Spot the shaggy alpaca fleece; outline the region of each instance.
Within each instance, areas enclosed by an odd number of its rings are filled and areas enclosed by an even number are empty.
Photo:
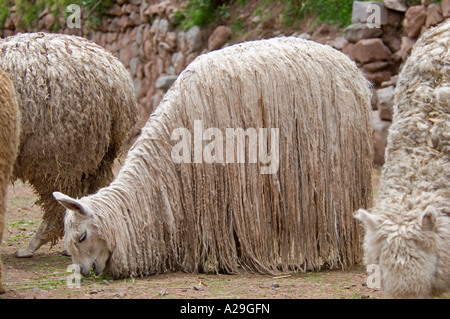
[[[20,112],[17,103],[14,88],[7,74],[5,74],[0,68],[0,243],[1,245],[5,224],[6,198],[7,185],[10,179],[12,173],[13,165],[17,155],[19,143],[20,123]],[[4,293],[5,291],[1,281],[3,265],[0,258],[0,293]]]
[[[437,27],[429,30],[417,41],[410,56],[400,73],[396,93],[393,122],[389,133],[385,164],[382,174],[379,197],[371,215],[361,210],[359,218],[363,220],[367,229],[365,241],[366,264],[380,264],[382,275],[382,287],[388,295],[395,297],[425,297],[439,294],[450,288],[450,78],[450,19]]]
[[[294,38],[278,38],[244,43],[200,56],[181,73],[143,129],[142,134],[129,152],[124,166],[113,183],[96,194],[78,200],[94,213],[89,219],[69,210],[65,219],[66,248],[78,256],[88,256],[78,243],[81,229],[88,223],[93,235],[106,244],[110,257],[105,271],[113,277],[143,276],[160,272],[180,270],[190,272],[217,271],[233,273],[243,269],[260,273],[273,273],[292,270],[318,270],[325,264],[346,269],[362,260],[359,228],[351,213],[360,206],[370,207],[372,200],[371,177],[372,151],[372,128],[369,85],[355,65],[348,57],[328,46]],[[279,128],[279,168],[274,174],[261,174],[264,163],[175,163],[172,157],[173,148],[180,141],[171,137],[175,129],[183,128],[194,134],[195,120],[201,120],[205,129],[218,128],[222,133],[228,128]],[[193,150],[188,157],[193,159],[195,155]]]
[[[10,77],[16,89],[18,102],[22,113],[22,130],[20,138],[20,151],[14,167],[14,177],[25,181],[29,181],[40,197],[39,202],[44,211],[43,219],[47,227],[38,233],[43,244],[49,241],[53,244],[63,235],[63,224],[64,210],[54,199],[51,194],[56,189],[76,197],[90,194],[110,183],[113,178],[111,168],[114,160],[121,151],[122,146],[137,120],[137,107],[132,80],[128,72],[118,59],[98,45],[80,37],[58,34],[34,33],[25,33],[0,40],[0,65]]]

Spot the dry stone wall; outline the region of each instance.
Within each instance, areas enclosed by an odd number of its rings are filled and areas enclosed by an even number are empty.
[[[401,0],[386,0],[382,2],[366,2],[354,1],[353,8],[352,24],[344,30],[343,36],[346,41],[341,47],[342,51],[349,55],[357,64],[366,76],[374,85],[373,108],[373,113],[376,130],[374,136],[375,164],[384,164],[384,154],[389,126],[392,119],[392,112],[395,89],[399,71],[408,57],[415,42],[425,30],[442,22],[450,17],[450,0],[442,0],[440,4],[431,0],[422,0],[419,4],[408,7]],[[369,12],[374,12],[367,8],[372,5],[378,5],[381,16],[379,28],[370,27],[371,20]]]
[[[80,28],[68,28],[64,16],[55,17],[48,9],[39,14],[39,20],[35,28],[21,28],[20,19],[13,6],[11,13],[0,30],[0,36],[5,37],[19,32],[44,31],[52,31],[58,22],[61,27],[57,32],[82,36],[94,41],[116,55],[124,64],[132,76],[139,104],[142,126],[158,104],[167,90],[182,70],[200,54],[219,49],[228,43],[232,35],[232,30],[224,25],[216,28],[202,28],[195,26],[185,31],[175,26],[174,13],[185,4],[187,0],[167,0],[163,1],[147,0],[116,0],[112,7],[107,11],[100,25],[93,29],[86,23],[89,12],[81,11]],[[357,64],[374,86],[373,106],[376,131],[374,137],[375,163],[383,164],[387,133],[392,117],[393,98],[398,72],[418,37],[427,29],[450,17],[450,0],[442,0],[440,4],[430,0],[422,0],[420,4],[408,7],[400,0],[385,0],[380,2],[354,2],[352,24],[344,30],[342,35],[326,42],[350,56]],[[379,6],[380,18],[380,27],[369,27],[370,13],[366,7],[372,4]],[[315,40],[314,34],[308,34],[300,30],[286,32],[277,30],[273,35],[291,35]]]
[[[87,12],[81,11],[81,28],[69,28],[64,18],[59,17],[62,28],[57,32],[82,36],[97,43],[116,55],[129,71],[133,79],[136,93],[139,103],[142,125],[157,105],[166,91],[174,81],[179,73],[200,54],[222,47],[231,35],[231,31],[228,27],[222,26],[216,29],[209,38],[201,28],[195,26],[186,31],[180,30],[174,26],[173,13],[182,6],[185,1],[169,0],[164,1],[140,0],[116,0],[112,7],[108,10],[101,24],[95,28],[91,28],[85,23]],[[39,15],[38,29],[27,28],[21,29],[18,15],[14,11],[6,20],[0,34],[3,38],[19,32],[42,31],[51,31],[57,19],[47,9]]]

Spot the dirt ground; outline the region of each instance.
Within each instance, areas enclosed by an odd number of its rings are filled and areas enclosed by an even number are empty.
[[[6,226],[1,250],[4,267],[3,282],[7,290],[6,294],[0,295],[0,299],[144,299],[213,298],[274,299],[284,298],[307,299],[312,298],[319,299],[382,298],[381,292],[366,285],[367,276],[363,266],[346,271],[336,270],[326,270],[321,272],[293,273],[275,277],[263,275],[245,274],[234,275],[170,273],[141,278],[112,281],[106,276],[82,278],[79,287],[72,287],[77,283],[73,278],[73,272],[67,271],[67,267],[71,264],[71,258],[63,255],[63,240],[53,247],[45,246],[38,250],[32,258],[20,259],[13,257],[16,251],[25,247],[38,227],[42,213],[36,203],[37,197],[29,186],[17,182],[8,188]]]

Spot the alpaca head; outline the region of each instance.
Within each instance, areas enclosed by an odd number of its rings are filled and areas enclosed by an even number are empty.
[[[430,206],[420,214],[409,215],[410,219],[400,214],[392,218],[382,214],[372,214],[360,208],[354,216],[362,222],[366,230],[364,245],[365,253],[365,261],[367,265],[374,264],[380,267],[380,281],[382,291],[391,297],[400,298],[427,298],[433,296],[433,284],[435,280],[438,256],[436,247],[436,243],[438,239],[436,226],[438,214],[434,207]]]
[[[93,223],[94,215],[92,211],[84,204],[77,200],[58,192],[54,192],[53,195],[58,202],[67,209],[66,215],[64,220],[65,234],[65,248],[71,254],[73,264],[79,265],[82,276],[89,276],[92,266],[94,266],[95,274],[98,275],[104,271],[110,256],[110,252],[107,247],[106,243],[99,235],[98,230]]]

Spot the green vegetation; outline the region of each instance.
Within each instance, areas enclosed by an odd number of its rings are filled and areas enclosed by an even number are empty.
[[[88,23],[92,26],[98,26],[109,8],[114,4],[115,0],[0,0],[0,24],[4,23],[5,19],[10,15],[12,6],[16,5],[16,12],[20,15],[21,27],[36,27],[39,15],[46,8],[56,17],[68,17],[72,12],[66,12],[66,7],[71,4],[76,4],[83,8],[86,13]],[[292,26],[308,15],[315,15],[318,21],[343,27],[350,25],[353,0],[262,0],[258,9],[265,8],[270,4],[279,1],[284,7],[282,15],[284,26]],[[249,0],[189,0],[183,8],[174,14],[175,24],[185,30],[195,25],[203,26],[226,21],[236,30],[242,29],[244,23],[233,16],[230,8],[244,9]],[[421,0],[401,0],[409,6],[420,4]],[[60,28],[59,19],[57,19],[52,29],[56,30]],[[434,0],[434,2],[441,2],[441,0]]]
[[[63,15],[64,17],[68,16],[71,12],[66,12],[67,5],[74,4],[78,5],[87,12],[87,20],[91,25],[95,26],[100,24],[107,10],[114,4],[114,0],[18,0],[14,1],[8,0],[0,0],[0,24],[3,24],[11,12],[11,8],[15,5],[16,11],[20,18],[20,26],[24,28],[29,27],[36,27],[39,19],[39,14],[43,12],[46,9],[56,17]],[[61,26],[57,18],[52,30],[58,30]]]
[[[103,18],[109,8],[111,8],[115,1],[116,0],[61,0],[63,1],[72,3],[77,4],[81,7],[84,7],[88,14],[87,21],[92,25],[96,26],[100,25]]]
[[[195,25],[200,26],[204,26],[214,22],[220,17],[225,18],[229,18],[230,14],[229,9],[229,5],[227,1],[215,0],[189,0],[185,7],[181,10],[176,12],[174,15],[175,24],[186,30]]]
[[[284,5],[283,18],[283,22],[285,26],[291,26],[297,21],[301,20],[306,16],[310,14],[315,15],[319,21],[329,24],[335,24],[339,26],[344,27],[351,23],[351,17],[353,0],[278,0]],[[229,7],[236,3],[239,9],[243,9],[249,0],[189,0],[185,7],[175,13],[175,24],[180,26],[185,30],[195,25],[202,26],[219,22],[224,20],[233,19]],[[270,4],[275,2],[275,0],[262,0],[261,5],[255,11],[255,16],[258,9],[261,11]],[[241,21],[236,25],[240,28]],[[404,0],[411,2],[416,0]],[[366,2],[371,0],[362,0]]]
[[[11,12],[9,6],[9,0],[0,0],[0,24],[4,25],[5,20],[10,14]]]
[[[282,2],[286,3],[286,5],[283,16],[286,25],[291,25],[294,20],[300,20],[308,14],[312,14],[316,16],[319,21],[329,24],[334,24],[343,27],[350,25],[352,12],[353,0],[279,0]],[[411,6],[421,4],[421,0],[402,0],[407,6]],[[361,1],[375,1],[380,2],[383,0],[358,0]],[[440,2],[443,0],[434,0],[434,2]]]
[[[351,24],[351,20],[353,0],[280,0],[286,4],[283,17],[286,26],[292,25],[293,20],[300,20],[309,14],[315,15],[319,21],[329,24],[335,24],[341,27],[347,26]],[[370,0],[361,0],[364,1],[372,1]]]

